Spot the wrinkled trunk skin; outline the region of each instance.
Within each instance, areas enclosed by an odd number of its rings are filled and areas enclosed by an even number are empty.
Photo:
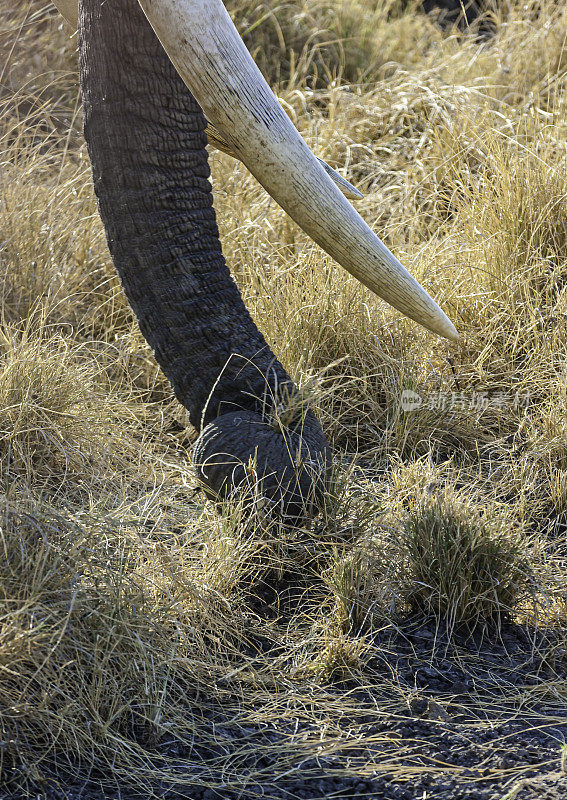
[[[328,452],[324,436],[311,411],[297,414],[288,429],[274,421],[274,408],[295,388],[252,321],[226,265],[220,245],[211,190],[202,111],[174,69],[135,0],[84,0],[80,5],[79,32],[80,75],[84,109],[84,129],[93,171],[93,180],[112,258],[142,331],[181,403],[188,409],[192,425],[202,431],[193,456],[201,479],[212,495],[224,496],[235,486],[262,478],[261,493],[289,519],[311,514],[323,486]]]

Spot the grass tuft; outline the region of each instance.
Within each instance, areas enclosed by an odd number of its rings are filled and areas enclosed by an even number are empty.
[[[453,499],[435,499],[420,504],[407,515],[399,543],[401,551],[401,580],[406,601],[412,610],[440,620],[450,629],[464,627],[474,630],[478,625],[501,624],[525,597],[532,585],[532,574],[528,560],[526,546],[518,534],[509,530],[509,523],[488,518],[474,510],[470,504],[461,504]]]

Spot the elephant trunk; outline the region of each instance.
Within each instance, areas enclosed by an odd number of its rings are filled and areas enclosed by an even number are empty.
[[[328,458],[328,446],[313,413],[300,408],[283,426],[275,410],[295,392],[293,384],[252,321],[226,265],[221,248],[213,205],[206,149],[205,121],[202,111],[175,70],[135,0],[83,0],[79,23],[80,71],[87,145],[92,164],[94,184],[112,258],[142,331],[181,403],[188,409],[192,424],[202,432],[194,454],[201,480],[216,497],[226,495],[234,486],[251,486],[289,518],[302,517],[321,494]]]

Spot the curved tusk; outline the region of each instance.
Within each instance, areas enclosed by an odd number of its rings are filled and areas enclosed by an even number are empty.
[[[436,333],[449,339],[459,339],[455,327],[435,302],[370,229],[334,184],[323,167],[311,152],[268,86],[245,46],[221,0],[139,0],[140,5],[178,72],[200,105],[207,119],[221,133],[223,140],[271,195],[305,232],[333,258],[370,289],[404,314]],[[71,23],[76,25],[76,5],[73,13],[71,0],[57,0],[57,6]]]
[[[362,193],[322,159],[316,157],[323,168],[346,197],[350,199],[359,199],[365,197]],[[209,145],[235,158],[239,158],[239,155],[234,151],[218,129],[208,122],[205,129]]]
[[[269,193],[307,234],[338,262],[369,288],[403,313],[433,331],[450,339],[458,339],[458,333],[445,314],[370,229],[338,189],[309,149],[270,89],[246,48],[221,0],[138,0],[178,72],[200,105],[207,119],[217,128],[233,150]]]

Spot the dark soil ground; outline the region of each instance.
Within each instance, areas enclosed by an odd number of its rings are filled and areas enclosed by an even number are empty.
[[[363,674],[369,677],[366,686],[359,676],[333,676],[316,689],[297,686],[271,714],[240,698],[227,696],[222,706],[203,704],[197,712],[212,734],[206,743],[181,744],[171,737],[154,744],[156,771],[167,762],[169,777],[167,784],[156,779],[152,793],[129,789],[126,781],[93,780],[83,783],[58,779],[38,787],[5,791],[0,800],[29,797],[46,800],[133,800],[152,797],[174,800],[218,800],[358,798],[393,800],[560,800],[567,798],[567,682],[565,678],[565,653],[561,642],[518,626],[508,626],[500,636],[469,639],[443,636],[434,626],[406,622],[398,629],[388,628],[377,635]],[[391,702],[395,685],[408,700],[406,709]]]
[[[262,783],[242,785],[248,767],[255,771],[259,768],[256,746],[261,750],[283,736],[279,731],[250,731],[246,744],[247,755],[242,754],[242,730],[238,741],[240,778],[238,787],[227,781],[225,788],[214,789],[195,786],[155,787],[155,797],[202,800],[267,798],[293,800],[297,798],[378,798],[385,800],[422,800],[433,798],[440,800],[530,800],[559,800],[567,797],[567,775],[562,767],[561,745],[567,738],[567,723],[538,725],[538,719],[519,719],[508,723],[483,726],[449,721],[441,722],[408,715],[406,719],[390,719],[351,729],[354,744],[330,756],[321,755],[298,762],[284,775],[276,764],[263,757],[262,769],[264,776]],[[49,800],[135,800],[149,796],[113,788],[103,789],[94,783],[31,790],[27,796]],[[24,796],[20,793],[2,794],[2,800]],[[360,743],[360,736],[369,738],[370,744]],[[281,738],[281,743],[293,748],[293,743]],[[393,776],[388,769],[389,760],[395,767]],[[199,771],[197,754],[195,754],[195,774]],[[361,777],[358,770],[362,767],[367,776]],[[400,759],[399,750],[406,751]]]

